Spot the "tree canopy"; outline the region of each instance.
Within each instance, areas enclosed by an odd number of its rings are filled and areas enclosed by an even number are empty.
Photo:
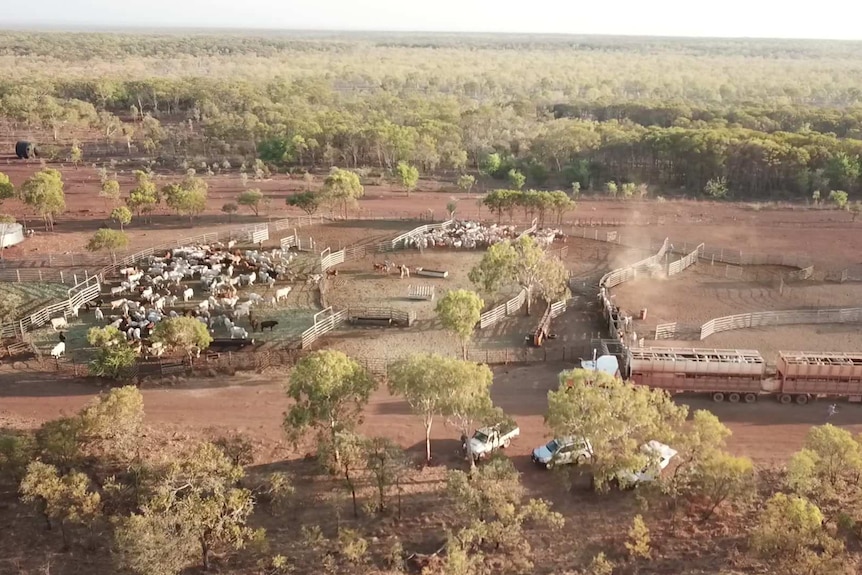
[[[361,412],[377,385],[376,381],[354,360],[339,351],[326,350],[312,353],[302,358],[291,372],[286,389],[287,395],[295,402],[285,416],[284,426],[290,437],[299,438],[310,428],[319,430],[325,438],[335,443],[335,434],[342,430],[350,430],[358,423]],[[338,460],[338,448],[334,459]]]
[[[450,290],[436,303],[435,311],[444,328],[457,336],[461,343],[463,359],[467,360],[467,346],[480,319],[481,313],[485,302],[474,292],[467,290]]]
[[[88,241],[86,247],[87,251],[108,251],[112,254],[127,247],[129,243],[129,239],[126,233],[121,231],[115,230],[108,228],[101,228]]]
[[[54,218],[65,211],[66,207],[63,181],[60,172],[51,168],[44,168],[27,179],[17,191],[18,195],[23,202],[34,210],[45,222],[46,228],[53,229]]]

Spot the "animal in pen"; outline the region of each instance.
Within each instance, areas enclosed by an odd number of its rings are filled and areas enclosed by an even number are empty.
[[[55,359],[60,359],[58,358],[65,354],[66,348],[66,343],[62,341],[53,347],[50,353],[51,357]]]
[[[61,318],[55,318],[51,319],[51,325],[54,331],[58,331],[58,330],[67,328],[68,326],[67,321],[65,317]]]

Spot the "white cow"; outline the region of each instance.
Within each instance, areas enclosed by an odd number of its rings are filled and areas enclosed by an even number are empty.
[[[232,339],[237,338],[244,339],[248,338],[248,334],[247,330],[239,326],[235,326],[230,329],[230,338]]]
[[[66,317],[56,318],[51,319],[51,324],[54,331],[68,327]]]
[[[188,288],[184,290],[182,294],[184,302],[188,302],[194,295],[193,289],[192,288]]]
[[[280,301],[288,296],[291,290],[291,287],[285,287],[277,290],[275,294],[275,300],[276,302]]]
[[[66,346],[65,342],[59,342],[51,351],[50,353],[53,358],[57,359],[61,356],[64,355]]]
[[[122,286],[112,287],[110,290],[111,295],[113,296],[121,294],[126,290],[126,287]]]
[[[127,300],[125,299],[121,299],[119,300],[114,300],[110,302],[110,306],[112,310],[113,310],[117,309],[121,307],[125,304]]]
[[[262,303],[264,298],[260,295],[256,293],[250,293],[249,295],[248,293],[248,298],[249,302],[258,303]]]
[[[97,307],[94,311],[94,315],[96,320],[98,321],[102,321],[104,319],[104,315],[101,309]]]

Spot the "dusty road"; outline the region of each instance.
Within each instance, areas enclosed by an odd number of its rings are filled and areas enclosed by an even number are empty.
[[[147,424],[164,431],[191,434],[208,428],[220,431],[243,431],[272,446],[288,449],[281,428],[282,415],[289,405],[277,377],[270,374],[189,380],[172,387],[143,389]],[[764,465],[779,464],[800,447],[809,428],[827,422],[827,404],[815,402],[806,406],[783,406],[771,399],[764,399],[756,404],[717,404],[701,397],[679,397],[694,409],[710,409],[733,430],[730,449],[739,455],[747,455]],[[494,402],[516,419],[522,430],[521,436],[510,448],[509,454],[520,468],[529,468],[529,451],[547,440],[548,434],[543,422],[547,391],[556,385],[556,374],[568,365],[549,364],[495,368],[495,384],[492,390]],[[0,372],[0,425],[31,425],[78,410],[97,393],[91,384],[73,380],[57,380],[49,374],[23,373],[6,368]],[[407,448],[422,452],[423,431],[419,419],[410,414],[405,404],[382,389],[375,393],[367,409],[364,426],[366,433],[391,437]],[[856,432],[862,431],[862,406],[839,403],[839,412],[828,421]],[[456,432],[439,421],[432,430],[433,450],[441,455],[457,448]]]

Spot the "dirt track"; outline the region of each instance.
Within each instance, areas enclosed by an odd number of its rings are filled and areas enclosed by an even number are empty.
[[[281,430],[281,418],[289,404],[280,386],[283,376],[268,374],[222,378],[207,378],[184,382],[177,386],[143,390],[148,423],[162,430],[179,434],[210,428],[221,431],[240,430],[254,436],[274,454],[288,448]],[[827,422],[827,403],[815,403],[805,406],[782,406],[770,398],[753,405],[715,404],[703,397],[678,398],[693,409],[710,409],[734,431],[729,445],[735,453],[747,455],[764,464],[779,464],[800,447],[809,427]],[[557,372],[572,366],[548,363],[528,366],[495,368],[494,402],[515,417],[523,433],[508,452],[522,471],[530,471],[529,452],[548,438],[543,422],[547,391],[555,386]],[[93,397],[95,391],[90,385],[73,381],[55,381],[50,376],[28,375],[6,368],[0,374],[0,423],[33,424],[77,410]],[[392,437],[405,447],[421,452],[423,432],[419,420],[410,414],[407,405],[379,389],[367,409],[365,427],[368,433]],[[843,403],[829,422],[862,432],[862,407]],[[433,428],[434,452],[447,454],[456,447],[457,433],[439,422]]]

